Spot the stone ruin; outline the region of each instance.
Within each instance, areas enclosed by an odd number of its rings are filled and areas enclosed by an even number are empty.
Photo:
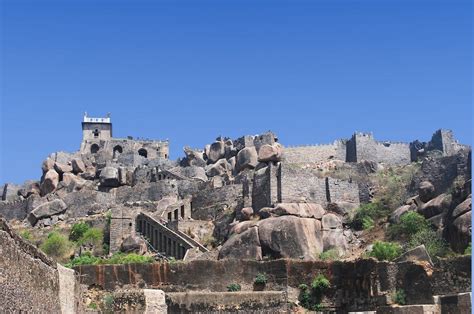
[[[29,181],[21,186],[6,183],[1,191],[0,214],[8,220],[19,220],[37,228],[49,228],[61,221],[72,223],[84,217],[101,217],[110,212],[110,252],[151,252],[163,260],[174,259],[190,262],[204,260],[226,263],[231,260],[267,261],[277,259],[297,259],[319,269],[323,266],[317,262],[321,253],[333,249],[342,257],[361,244],[358,235],[346,224],[360,205],[371,201],[371,191],[363,177],[382,167],[401,166],[416,162],[422,163],[423,173],[414,184],[411,202],[393,212],[391,219],[395,220],[410,210],[416,210],[437,225],[455,251],[463,251],[470,241],[471,223],[470,169],[471,151],[469,146],[459,144],[448,130],[437,130],[429,142],[394,143],[376,141],[371,133],[355,133],[350,139],[342,139],[327,145],[284,147],[273,132],[233,139],[220,137],[202,149],[184,148],[184,157],[175,161],[169,159],[169,142],[128,138],[124,139],[113,138],[111,117],[93,118],[86,115],[82,122],[83,138],[79,151],[73,153],[59,152],[51,154],[42,164],[43,175],[39,181]],[[445,191],[461,175],[469,185],[454,200]],[[89,273],[99,271],[95,267],[77,270],[90,275],[82,283],[103,286],[108,283],[94,281]],[[341,307],[349,310],[374,309],[376,296],[362,305]],[[167,290],[162,281],[143,278],[146,287]],[[173,300],[168,302],[179,309],[182,296],[166,294]],[[279,310],[285,306],[278,292],[266,301],[277,299],[276,306]],[[340,178],[333,171],[348,168],[350,175]],[[287,280],[295,275],[285,265],[281,270]],[[116,277],[110,284],[116,289]],[[334,304],[343,304],[335,296]],[[435,293],[443,294],[442,288]]]

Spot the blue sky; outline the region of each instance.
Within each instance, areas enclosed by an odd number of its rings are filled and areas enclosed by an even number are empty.
[[[339,138],[347,138],[355,131],[372,131],[377,139],[399,141],[428,140],[436,128],[452,128],[460,142],[472,143],[472,7],[470,1],[342,1],[89,1],[44,1],[2,0],[1,5],[1,161],[0,182],[21,182],[28,178],[39,179],[41,162],[49,153],[60,150],[73,151],[80,147],[82,112],[99,117],[111,111],[115,136],[122,137],[129,135],[171,140],[171,158],[182,157],[182,146],[202,147],[219,135],[234,137],[274,130],[284,145],[327,143]]]

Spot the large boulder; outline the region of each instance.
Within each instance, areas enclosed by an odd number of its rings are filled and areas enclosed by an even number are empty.
[[[472,211],[469,211],[459,216],[448,226],[446,231],[448,239],[450,243],[452,248],[457,252],[461,252],[462,253],[471,241],[472,220],[471,219],[472,215]]]
[[[281,144],[277,143],[272,144],[274,145],[265,144],[261,146],[258,152],[258,161],[263,162],[277,162],[281,160],[282,154],[282,148]]]
[[[312,218],[321,219],[325,212],[324,208],[320,204],[312,203],[279,203],[274,208],[269,210],[270,216],[278,216],[291,215],[300,217],[305,218]]]
[[[144,240],[138,236],[130,235],[123,240],[120,249],[120,251],[126,253],[131,253],[133,252],[139,254],[143,254],[147,252],[147,246]]]
[[[451,194],[440,194],[440,195],[426,203],[420,207],[418,209],[419,212],[423,214],[425,218],[429,218],[442,213],[448,211],[451,205],[451,202],[452,198]]]
[[[216,141],[210,145],[208,154],[207,155],[208,159],[210,163],[213,163],[217,161],[225,156],[225,143],[222,141]]]
[[[398,207],[396,210],[391,213],[389,218],[389,222],[392,223],[396,224],[400,222],[400,218],[411,210],[415,209],[415,206],[413,205],[405,205]]]
[[[54,169],[50,169],[44,174],[42,182],[40,186],[41,194],[43,196],[48,194],[55,190],[57,188],[59,181],[59,175]]]
[[[116,187],[120,185],[120,183],[119,172],[117,168],[108,166],[104,168],[103,168],[100,173],[100,182],[101,186],[108,187]]]
[[[182,162],[182,165],[187,167],[188,166],[194,166],[203,167],[207,164],[206,163],[204,159],[204,151],[194,150],[188,147],[184,148],[185,157]]]
[[[465,200],[458,205],[456,207],[453,211],[451,215],[451,217],[456,218],[472,210],[472,197],[470,194]]]
[[[421,181],[418,188],[418,193],[421,201],[423,202],[427,202],[433,198],[434,196],[435,198],[435,188],[431,182],[427,181]]]
[[[427,262],[432,265],[433,265],[433,263],[429,254],[424,245],[421,245],[409,250],[394,260],[394,262]]]
[[[62,174],[72,172],[73,168],[71,165],[57,162],[54,165],[54,169],[60,174]]]
[[[238,152],[236,159],[236,171],[240,171],[247,168],[252,169],[257,165],[258,161],[257,151],[256,151],[255,147],[246,147],[244,148]]]
[[[343,229],[326,229],[322,231],[323,252],[325,251],[333,249],[337,250],[339,256],[343,256],[346,252],[348,246],[346,237],[345,237]]]
[[[45,159],[42,164],[42,168],[43,174],[44,174],[50,170],[54,168],[55,161],[51,158],[49,157]]]
[[[254,211],[252,207],[246,207],[236,211],[236,218],[239,220],[243,221],[251,219],[254,213]]]
[[[258,221],[253,221],[249,220],[251,221],[244,221],[233,224],[232,223],[232,228],[231,228],[229,233],[230,235],[243,233],[244,232],[250,228],[253,227],[257,227],[258,225]]]
[[[232,172],[232,170],[231,166],[226,159],[223,158],[219,160],[214,164],[209,165],[206,169],[206,175],[209,177],[218,176],[222,176],[224,175]]]
[[[27,181],[19,191],[18,189],[18,194],[25,198],[27,198],[32,195],[39,195],[41,194],[40,187],[40,183],[37,181]]]
[[[243,259],[262,260],[262,249],[260,245],[258,227],[251,227],[246,230],[240,233],[234,233],[224,244],[219,252],[219,259],[231,258],[238,259]]]
[[[73,159],[71,163],[73,170],[74,173],[77,174],[82,173],[86,171],[86,167],[82,159],[75,158],[77,159]]]
[[[55,199],[55,200],[39,205],[39,206],[32,210],[28,218],[28,219],[33,226],[34,226],[39,219],[50,217],[64,212],[67,208],[67,206],[63,200],[59,199]]]
[[[318,258],[323,249],[321,229],[321,224],[319,220],[311,218],[302,218],[287,215],[279,217],[269,218],[262,220],[258,223],[258,232],[263,254],[277,258],[281,257],[286,258],[299,258],[307,260],[314,260]]]
[[[324,230],[337,229],[342,229],[342,221],[338,215],[331,213],[326,213],[322,218],[322,229]]]

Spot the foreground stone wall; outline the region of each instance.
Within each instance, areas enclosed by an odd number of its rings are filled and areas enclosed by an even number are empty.
[[[470,255],[458,258],[445,260],[431,271],[420,265],[408,262],[400,263],[378,262],[372,259],[332,263],[317,261],[288,260],[284,259],[261,262],[246,260],[227,260],[213,261],[201,260],[185,263],[166,264],[114,265],[78,266],[75,270],[80,274],[81,283],[89,286],[94,285],[107,290],[113,290],[122,286],[161,289],[167,292],[180,292],[201,291],[226,292],[228,284],[237,283],[242,286],[242,291],[255,291],[254,281],[257,273],[265,273],[267,277],[266,291],[286,291],[290,302],[296,302],[299,293],[298,286],[303,283],[310,285],[315,276],[322,273],[330,280],[331,286],[324,300],[325,305],[344,311],[367,310],[391,303],[391,295],[400,288],[405,291],[408,304],[434,304],[433,296],[471,291],[470,275]],[[174,303],[183,304],[182,300]],[[180,298],[185,298],[181,293]]]
[[[60,312],[71,313],[79,311],[81,307],[79,285],[76,285],[74,271],[58,266],[43,253],[31,244],[23,240],[11,230],[4,220],[0,218],[0,313],[14,312],[47,313],[56,313]]]

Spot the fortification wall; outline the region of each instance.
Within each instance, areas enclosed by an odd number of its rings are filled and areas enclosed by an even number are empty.
[[[279,201],[285,203],[295,203],[304,202],[317,203],[325,206],[327,202],[325,178],[319,178],[309,169],[304,169],[295,165],[284,163],[282,163],[280,173],[280,183],[281,189]]]
[[[80,289],[75,280],[73,270],[66,270],[60,266],[57,267],[55,263],[35,247],[14,233],[3,219],[0,220],[0,312],[7,313],[27,312],[32,313],[71,313],[78,312],[81,307]]]
[[[158,288],[168,292],[201,291],[224,292],[230,283],[240,283],[243,292],[247,293],[254,290],[254,281],[257,273],[265,273],[267,277],[266,291],[287,291],[289,302],[295,302],[298,297],[298,286],[303,283],[309,285],[318,274],[323,274],[330,280],[331,288],[325,293],[327,305],[332,306],[341,312],[373,310],[390,302],[390,297],[396,290],[403,289],[406,294],[407,304],[423,304],[432,303],[434,294],[447,294],[471,291],[470,275],[470,255],[445,261],[432,269],[433,275],[429,276],[423,266],[409,262],[400,263],[378,262],[373,259],[335,262],[288,260],[284,259],[260,262],[248,260],[237,260],[231,259],[215,261],[201,260],[184,263],[169,264],[165,263],[145,264],[79,266],[74,269],[81,275],[81,284],[99,286],[107,290],[111,290],[128,285],[130,287]],[[458,264],[463,265],[461,270],[455,269]]]
[[[411,163],[411,158],[410,145],[406,143],[384,143],[376,142],[375,144],[376,156],[377,162],[385,163],[391,165],[403,165]]]
[[[342,160],[346,160],[346,143],[342,140],[338,140],[340,141],[336,141],[332,144],[317,145],[309,146],[287,147],[284,150],[283,156],[284,160],[288,163],[317,163],[333,159]]]
[[[265,167],[256,171],[255,171],[253,179],[252,192],[252,207],[257,211],[264,207],[268,207],[271,206],[271,188],[270,167]]]
[[[27,198],[22,200],[10,201],[0,201],[0,215],[8,220],[16,219],[21,220],[25,219],[28,213],[28,202]]]
[[[96,144],[99,148],[98,152],[103,154],[105,153],[110,159],[117,158],[122,154],[132,153],[139,154],[145,153],[148,159],[163,158],[167,159],[169,156],[169,141],[136,140],[112,138],[107,140],[99,139],[90,139],[82,141],[80,152],[84,154],[92,152],[92,146]]]
[[[341,180],[331,178],[327,178],[326,182],[328,193],[329,198],[328,202],[350,202],[359,205],[360,202],[359,197],[359,188],[358,183]]]

